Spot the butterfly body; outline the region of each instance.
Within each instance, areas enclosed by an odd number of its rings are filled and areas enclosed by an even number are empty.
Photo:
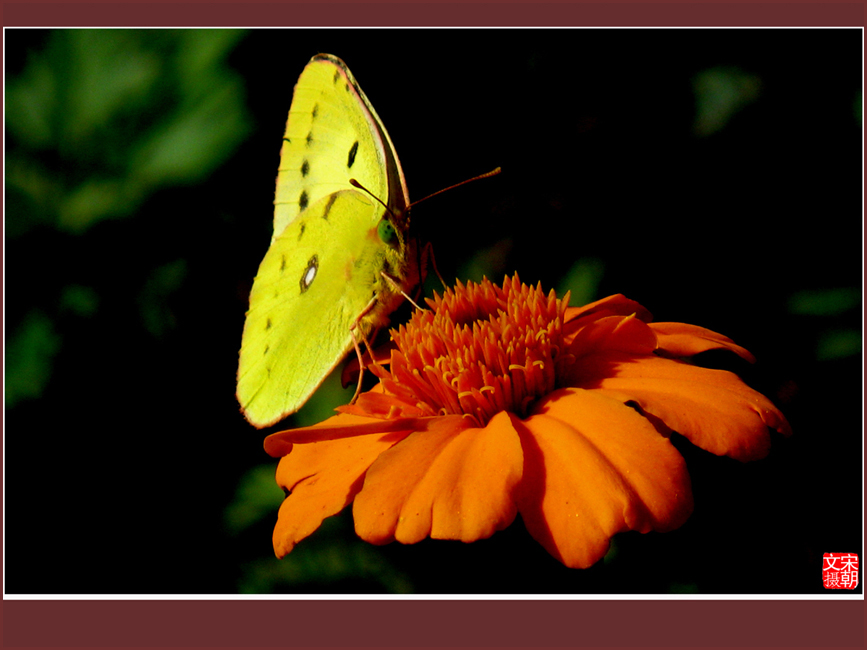
[[[283,142],[275,200],[274,235],[253,284],[240,352],[237,397],[249,422],[260,427],[271,425],[299,408],[361,337],[388,323],[388,316],[421,279],[417,244],[408,231],[406,183],[392,143],[376,113],[343,62],[330,55],[316,55],[306,67],[296,85]],[[358,181],[365,190],[352,186],[350,179]]]

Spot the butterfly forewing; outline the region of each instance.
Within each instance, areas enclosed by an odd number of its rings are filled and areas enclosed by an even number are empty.
[[[387,205],[390,201],[390,185],[397,187],[402,205],[395,206],[398,212],[405,207],[402,175],[395,157],[386,153],[386,147],[392,145],[354,79],[339,58],[323,58],[319,55],[306,66],[296,86],[284,136],[275,199],[274,238],[308,206],[329,194],[350,187],[349,180],[354,179]],[[397,181],[391,180],[382,170],[396,169]]]

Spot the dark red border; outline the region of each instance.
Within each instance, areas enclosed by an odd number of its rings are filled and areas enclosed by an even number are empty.
[[[717,647],[864,647],[864,601],[252,601],[3,601],[3,646],[48,647],[391,647],[611,647],[622,646]],[[156,4],[90,3],[3,3],[2,16],[4,26],[165,26],[456,25],[479,26],[527,25],[732,26],[864,26],[864,3],[690,3],[402,4],[320,3],[228,4],[167,2]]]
[[[864,3],[697,3],[679,2],[662,4],[649,2],[607,3],[580,2],[522,3],[463,3],[458,6],[434,2],[400,3],[370,3],[356,2],[334,3],[295,2],[246,4],[198,2],[171,3],[75,3],[56,2],[52,3],[3,3],[3,20],[5,26],[181,26],[396,26],[417,25],[458,26],[859,26],[864,24]]]
[[[607,647],[662,644],[669,647],[733,647],[754,646],[799,647],[864,647],[863,602],[759,601],[348,601],[224,601],[124,602],[120,601],[47,603],[16,601],[4,603],[4,646],[64,644],[85,647],[163,647],[171,645],[211,647],[457,647]]]

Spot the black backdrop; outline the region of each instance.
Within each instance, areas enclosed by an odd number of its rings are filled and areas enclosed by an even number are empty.
[[[57,186],[7,182],[5,271],[6,363],[5,491],[6,587],[8,593],[234,593],[238,591],[480,593],[821,593],[822,552],[860,552],[862,480],[861,288],[862,284],[861,33],[857,30],[402,30],[252,30],[239,34],[213,68],[235,80],[245,132],[206,174],[159,185],[142,197],[133,211],[77,229],[66,226],[49,199]],[[647,306],[657,319],[694,323],[724,333],[756,354],[759,362],[744,377],[778,403],[794,426],[791,440],[775,437],[770,458],[746,466],[678,444],[689,464],[697,510],[683,528],[672,533],[617,536],[611,556],[585,572],[564,569],[527,535],[518,519],[510,528],[474,545],[435,541],[375,548],[355,541],[350,519],[340,515],[281,562],[272,557],[270,536],[281,492],[262,494],[251,477],[267,475],[277,463],[262,452],[262,434],[245,424],[234,399],[234,376],[247,293],[268,241],[280,141],[295,80],[309,57],[323,50],[345,59],[386,125],[401,158],[413,199],[500,165],[502,175],[436,198],[413,213],[419,236],[432,243],[445,279],[519,272],[523,280],[556,288],[570,286],[587,300],[621,292]],[[7,112],[7,161],[30,163],[68,190],[105,171],[106,162],[56,136],[46,143],[21,125],[11,129]],[[33,66],[62,59],[47,57],[57,31],[6,30],[7,90],[23,78],[38,87]],[[176,32],[127,33],[157,65],[148,112],[170,113],[174,95],[163,88],[177,58],[196,52],[172,47]],[[145,118],[124,115],[118,128],[96,134],[123,142]],[[10,401],[10,387],[37,364],[36,388]],[[77,91],[97,104],[102,87]],[[24,338],[44,353],[28,357]]]

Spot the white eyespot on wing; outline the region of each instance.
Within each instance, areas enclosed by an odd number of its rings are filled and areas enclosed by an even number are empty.
[[[318,255],[313,255],[309,261],[307,266],[300,280],[300,287],[301,293],[306,292],[312,284],[318,271],[319,266]]]

